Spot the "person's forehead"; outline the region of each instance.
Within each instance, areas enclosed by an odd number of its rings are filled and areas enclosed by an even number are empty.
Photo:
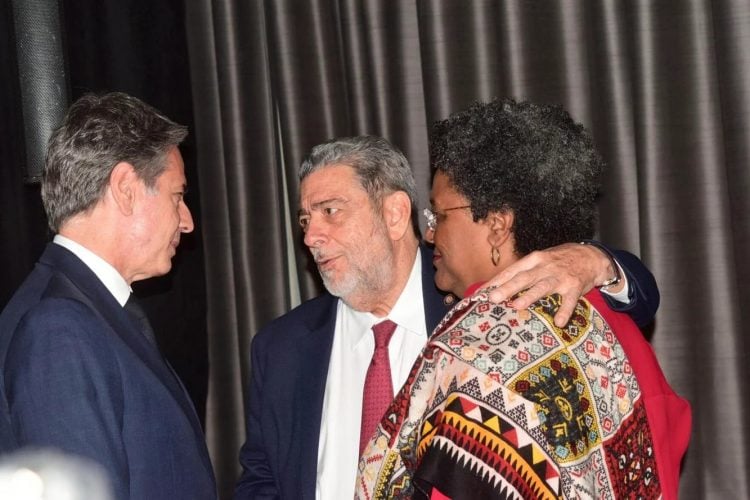
[[[466,197],[461,194],[450,180],[448,176],[441,172],[437,172],[433,179],[430,195],[430,201],[433,206],[437,203],[441,202],[445,203],[454,204],[458,202],[464,203],[466,201]]]
[[[166,158],[166,166],[162,175],[172,179],[185,181],[184,166],[183,160],[178,148],[175,145],[169,152]]]
[[[453,193],[457,193],[454,187],[446,175],[441,172],[437,172],[433,179],[431,189],[431,194],[436,195],[440,194],[444,195]]]
[[[341,164],[328,165],[317,170],[308,175],[302,182],[301,187],[301,196],[306,197],[313,196],[317,197],[322,196],[328,196],[334,194],[350,194],[348,195],[366,194],[357,175],[355,170],[350,166]]]

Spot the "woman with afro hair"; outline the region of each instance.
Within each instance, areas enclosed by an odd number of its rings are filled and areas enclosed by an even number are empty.
[[[552,320],[560,304],[559,295],[548,296],[521,310],[491,302],[482,284],[527,253],[567,242],[592,238],[596,221],[596,199],[603,162],[586,130],[559,107],[497,99],[489,103],[478,103],[434,125],[431,137],[431,162],[434,172],[426,237],[434,246],[435,281],[438,287],[463,298],[438,325],[360,459],[357,498],[499,498],[677,498],[680,461],[689,441],[691,421],[689,404],[671,390],[649,345],[629,316],[609,310],[597,288],[579,300],[570,322],[560,329]]]

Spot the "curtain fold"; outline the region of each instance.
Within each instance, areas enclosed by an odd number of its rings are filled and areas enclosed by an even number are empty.
[[[200,228],[205,243],[206,291],[210,372],[206,422],[206,433],[222,498],[229,498],[238,470],[238,450],[244,438],[243,381],[248,379],[250,338],[260,326],[289,309],[285,249],[287,245],[284,218],[283,179],[277,152],[275,114],[269,72],[263,3],[201,0],[186,3],[186,23],[188,32],[202,206],[206,207]]]
[[[747,451],[750,441],[749,396],[743,385],[748,376],[748,345],[742,326],[749,321],[750,265],[744,257],[750,248],[750,13],[747,0],[674,0],[666,2],[601,0],[546,2],[518,0],[477,1],[431,0],[335,0],[246,2],[237,0],[203,0],[186,3],[196,124],[206,265],[211,372],[207,422],[209,441],[225,499],[237,472],[236,451],[243,438],[241,385],[247,384],[249,341],[261,325],[292,308],[290,288],[298,284],[304,300],[321,290],[294,220],[298,202],[297,166],[312,146],[333,137],[369,133],[383,135],[403,149],[415,169],[422,205],[428,203],[429,179],[427,136],[431,123],[476,101],[500,95],[562,105],[590,129],[608,165],[603,179],[599,231],[602,240],[638,254],[656,275],[663,301],[652,332],[652,342],[670,382],[694,405],[694,433],[681,480],[681,498],[750,498]],[[287,253],[296,255],[296,282],[288,281]],[[291,214],[291,223],[284,215],[285,202]]]

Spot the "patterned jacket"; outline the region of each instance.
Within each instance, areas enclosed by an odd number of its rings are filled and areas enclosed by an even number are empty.
[[[597,290],[578,302],[573,318],[563,330],[554,326],[552,318],[558,307],[557,296],[548,297],[521,311],[489,302],[486,292],[463,299],[439,324],[360,459],[356,499],[395,498],[541,498],[677,498],[680,460],[688,444],[691,423],[689,405],[671,390],[649,345],[629,317],[609,310]]]

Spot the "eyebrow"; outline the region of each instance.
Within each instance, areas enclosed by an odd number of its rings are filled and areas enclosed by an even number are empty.
[[[311,204],[311,209],[316,210],[322,206],[327,205],[333,203],[348,203],[348,200],[340,197],[331,198],[316,202]],[[308,214],[307,210],[300,208],[297,212],[298,216]]]

